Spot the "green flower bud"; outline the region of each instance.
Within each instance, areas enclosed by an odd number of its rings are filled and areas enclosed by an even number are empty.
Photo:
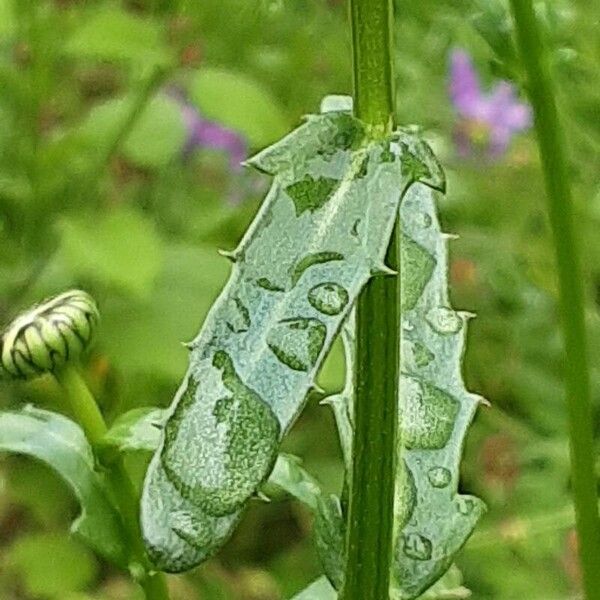
[[[98,308],[93,298],[82,290],[71,290],[47,300],[15,318],[0,337],[0,362],[2,369],[2,375],[18,379],[31,379],[47,372],[52,372],[78,357],[89,344],[99,320]]]

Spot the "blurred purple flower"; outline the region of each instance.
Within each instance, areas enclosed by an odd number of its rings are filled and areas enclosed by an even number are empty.
[[[246,141],[241,134],[216,122],[204,118],[199,111],[185,96],[179,89],[172,89],[169,93],[180,105],[187,132],[187,137],[183,149],[183,156],[188,157],[197,149],[204,148],[222,151],[228,155],[230,168],[238,173],[242,168],[242,162],[246,159],[248,150]]]
[[[449,91],[452,102],[459,118],[455,132],[455,141],[459,155],[466,156],[471,154],[476,147],[485,147],[490,157],[499,157],[506,151],[512,138],[516,133],[527,130],[532,124],[532,114],[530,106],[517,98],[515,87],[506,81],[500,81],[487,93],[482,90],[480,82],[470,56],[464,50],[453,50],[450,59],[450,76]]]

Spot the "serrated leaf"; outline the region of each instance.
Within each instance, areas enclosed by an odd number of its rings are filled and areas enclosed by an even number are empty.
[[[205,117],[238,131],[245,136],[253,147],[260,148],[274,142],[287,132],[291,124],[277,99],[261,84],[245,75],[214,68],[203,68],[196,75],[190,87],[190,96]]]
[[[103,477],[95,468],[93,453],[80,427],[65,417],[48,411],[28,406],[21,411],[0,412],[0,451],[23,454],[44,462],[61,476],[78,498],[82,510],[81,514],[73,524],[72,530],[90,546],[105,558],[123,567],[128,563],[128,552],[119,513],[114,505]]]
[[[347,113],[330,113],[313,117],[281,141],[250,160],[249,164],[274,177],[273,185],[254,222],[231,257],[235,262],[230,280],[212,308],[198,337],[191,344],[190,367],[170,409],[163,442],[148,468],[142,499],[142,528],[150,554],[159,568],[169,571],[186,570],[210,556],[224,543],[239,519],[242,508],[271,471],[277,456],[280,439],[298,416],[327,353],[360,290],[375,272],[381,272],[400,198],[417,176],[440,187],[438,166],[423,150],[423,143],[412,134],[399,130],[386,140],[368,141],[362,124]]]
[[[111,426],[102,439],[102,446],[106,448],[113,448],[119,452],[146,451],[154,451],[160,443],[160,438],[166,417],[166,410],[152,407],[143,407],[131,410],[119,416]]]
[[[61,239],[58,259],[69,268],[71,273],[77,277],[89,279],[101,285],[116,288],[123,292],[140,297],[148,295],[156,277],[162,266],[163,255],[162,242],[153,224],[139,212],[132,209],[123,207],[113,211],[98,219],[91,220],[76,218],[63,219],[60,224]]]
[[[417,252],[430,254],[435,267],[429,268],[429,261],[419,263],[415,270],[431,272],[430,278],[422,278],[408,270],[403,273],[402,290],[414,298],[417,283],[421,291],[417,301],[406,304],[402,317],[400,437],[405,443],[400,452],[407,472],[414,483],[413,493],[399,479],[397,492],[398,502],[404,503],[402,530],[395,543],[395,558],[393,576],[402,598],[411,599],[428,590],[449,568],[456,554],[467,540],[485,509],[483,502],[472,496],[458,494],[459,473],[462,451],[468,428],[481,398],[467,391],[462,376],[462,364],[469,313],[455,311],[451,306],[448,293],[448,236],[442,233],[437,216],[436,203],[440,196],[430,188],[417,184],[408,191],[400,210],[402,227],[407,256]]]
[[[439,195],[432,187],[418,183],[410,188],[404,198],[400,210],[402,230],[401,244],[402,316],[399,438],[403,445],[397,450],[402,459],[397,478],[395,519],[398,532],[394,545],[392,583],[397,599],[412,600],[427,591],[448,570],[456,554],[465,543],[486,507],[477,497],[457,494],[461,456],[468,427],[481,398],[467,391],[463,382],[461,368],[469,314],[452,310],[448,296],[447,249],[448,236],[441,232],[437,216],[436,202]],[[344,391],[331,401],[339,431],[347,469],[351,469],[354,350],[354,323],[352,317],[346,326],[344,339],[349,373]],[[340,553],[339,544],[330,548],[331,556]]]
[[[91,58],[100,60],[120,62],[129,62],[139,67],[146,66],[167,65],[172,59],[171,53],[166,43],[164,32],[159,24],[116,7],[104,7],[97,10],[89,10],[82,25],[74,33],[65,45],[65,52],[77,58]]]

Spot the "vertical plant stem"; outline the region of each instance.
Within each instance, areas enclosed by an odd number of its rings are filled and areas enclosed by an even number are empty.
[[[153,572],[146,556],[141,537],[139,522],[137,494],[123,463],[122,458],[118,458],[106,465],[108,476],[119,508],[129,545],[132,551],[144,572],[139,581],[145,592],[147,600],[169,600],[168,592],[165,579],[162,573]],[[65,391],[72,411],[76,419],[83,429],[92,447],[96,450],[107,430],[106,423],[94,397],[83,379],[76,366],[67,364],[64,368],[55,373],[56,378]]]
[[[388,600],[392,546],[398,398],[399,344],[400,320],[399,307],[400,281],[398,277],[376,277],[369,282],[358,300],[356,337],[357,369],[355,375],[355,426],[347,537],[347,559],[342,597],[346,600]],[[374,137],[381,137],[391,131],[394,110],[391,53],[392,6],[390,0],[350,0],[354,65],[354,106],[356,116],[366,123]],[[387,260],[392,268],[399,269],[397,246],[400,238],[395,231]]]
[[[354,111],[356,116],[382,136],[388,133],[392,130],[394,110],[394,93],[391,52],[393,11],[391,0],[350,0],[353,58]]]
[[[529,96],[534,110],[537,135],[545,182],[549,214],[554,240],[559,286],[559,308],[562,322],[565,350],[565,373],[574,499],[584,590],[588,600],[600,600],[600,520],[598,512],[594,464],[593,426],[584,311],[584,299],[577,244],[574,230],[569,170],[565,156],[563,135],[560,126],[547,55],[531,0],[511,0],[511,4],[522,61],[527,74]]]

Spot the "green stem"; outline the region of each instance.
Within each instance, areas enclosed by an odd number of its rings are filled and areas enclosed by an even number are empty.
[[[144,590],[147,600],[168,600],[169,596],[164,575],[153,571],[146,556],[140,533],[137,494],[121,458],[118,458],[104,465],[108,472],[108,477],[116,499],[131,550],[144,572],[138,581]],[[77,368],[68,364],[54,375],[65,391],[73,414],[83,429],[93,449],[97,449],[107,430],[104,418],[92,394]]]
[[[54,374],[56,378],[65,391],[71,409],[76,420],[82,427],[92,447],[96,447],[101,441],[107,430],[106,424],[98,406],[86,383],[81,376],[77,368],[71,365],[66,365],[63,369],[59,370]]]
[[[544,174],[549,214],[554,240],[559,286],[559,306],[565,346],[565,373],[574,501],[579,542],[584,591],[588,600],[600,600],[600,521],[597,504],[596,481],[594,468],[593,419],[592,415],[584,311],[584,299],[576,237],[574,232],[569,171],[564,152],[564,144],[546,52],[531,0],[511,0],[511,4],[522,61],[527,74],[529,98],[533,107],[539,148]]]
[[[389,133],[393,125],[394,113],[394,93],[391,52],[393,12],[391,0],[350,0],[353,58],[354,113],[374,130],[382,135]]]
[[[399,309],[400,281],[398,277],[376,277],[369,282],[358,300],[356,340],[357,366],[355,377],[355,432],[353,446],[353,466],[351,475],[347,543],[347,559],[342,597],[346,600],[388,600],[392,549],[397,429],[400,313]],[[391,35],[392,9],[390,0],[350,0],[353,41],[354,71],[354,98],[355,114],[369,126],[373,137],[383,136],[391,130],[394,112],[391,55]],[[399,235],[395,232],[387,259],[390,267],[398,269],[398,251]]]

